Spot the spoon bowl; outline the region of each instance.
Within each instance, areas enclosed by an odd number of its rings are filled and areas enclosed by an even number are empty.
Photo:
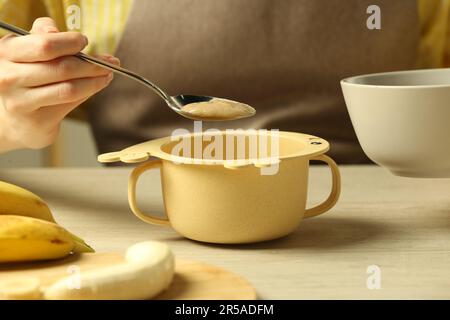
[[[235,101],[222,99],[209,96],[187,95],[180,95],[178,96],[174,96],[169,98],[170,104],[168,102],[168,106],[176,112],[185,117],[192,120],[205,121],[203,120],[214,121],[224,121],[224,118],[212,117],[199,116],[194,113],[183,110],[183,107],[195,104],[202,103],[210,103],[215,102],[212,100],[219,100],[226,101],[233,104],[238,104],[243,106],[246,108],[246,112],[244,113],[230,115],[230,116],[225,118],[225,120],[236,120],[244,118],[250,117],[256,114],[256,110],[248,105],[245,105]],[[206,107],[209,104],[205,104]]]

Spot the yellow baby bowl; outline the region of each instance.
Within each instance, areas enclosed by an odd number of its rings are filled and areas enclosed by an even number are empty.
[[[170,226],[180,234],[191,239],[204,242],[230,244],[260,242],[285,236],[294,231],[303,219],[313,217],[328,211],[336,204],[340,194],[340,174],[336,163],[324,153],[329,150],[328,142],[318,137],[297,133],[261,130],[262,131],[228,131],[221,131],[184,134],[150,141],[119,151],[98,156],[100,162],[117,162],[134,163],[147,161],[151,157],[158,158],[135,168],[129,179],[129,204],[134,214],[143,221],[152,224]],[[167,219],[159,218],[141,211],[136,202],[136,184],[140,174],[151,169],[160,169],[163,195]],[[311,159],[326,162],[330,166],[332,174],[332,191],[324,203],[306,210],[309,165]]]

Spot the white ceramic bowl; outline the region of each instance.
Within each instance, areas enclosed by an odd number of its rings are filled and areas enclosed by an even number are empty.
[[[342,80],[341,84],[349,113],[358,138],[367,156],[379,165],[387,168],[395,175],[411,177],[438,178],[450,177],[450,69],[429,69],[372,74],[353,77]]]

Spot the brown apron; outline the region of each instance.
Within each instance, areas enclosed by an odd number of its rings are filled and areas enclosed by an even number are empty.
[[[248,103],[258,110],[254,118],[224,123],[204,123],[203,128],[262,128],[301,132],[319,136],[332,142],[330,154],[340,163],[362,163],[367,161],[358,143],[343,100],[339,80],[352,75],[413,68],[415,62],[419,36],[419,25],[416,0],[378,0],[377,4],[381,7],[382,30],[370,30],[366,27],[367,9],[373,0],[238,0],[216,1],[188,0],[136,0],[130,19],[116,55],[121,58],[123,65],[142,74],[172,94],[202,94],[228,98]],[[133,81],[117,76],[111,87],[94,98],[88,112],[100,153],[114,151],[147,140],[170,135],[175,128],[193,129],[193,123],[179,116],[165,106],[163,101],[148,89]]]

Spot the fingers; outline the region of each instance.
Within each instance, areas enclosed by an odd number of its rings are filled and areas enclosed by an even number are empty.
[[[59,32],[59,31],[54,20],[48,17],[43,17],[35,20],[31,29],[30,33],[36,34],[41,33],[55,33]]]
[[[0,39],[0,111],[4,117],[2,125],[8,129],[4,132],[10,132],[10,139],[15,147],[40,148],[47,146],[54,141],[61,122],[69,113],[93,95],[107,86],[113,80],[113,73],[97,66],[80,60],[72,56],[83,50],[88,43],[87,38],[79,33],[73,32],[60,33],[54,21],[49,18],[40,18],[34,22],[30,35],[20,37],[9,35]],[[113,64],[120,65],[119,60],[111,56],[102,56],[101,58]]]
[[[46,121],[54,124],[55,125],[62,121],[69,113],[89,99],[87,96],[86,98],[70,103],[53,106],[40,108],[40,109],[35,111],[38,119],[42,119],[42,121]]]
[[[24,90],[21,99],[8,100],[4,101],[5,107],[11,112],[25,113],[34,111],[44,106],[51,106],[75,102],[91,96],[103,89],[112,81],[114,75],[110,74],[106,76],[91,78],[78,79]]]
[[[5,37],[0,40],[0,55],[1,57],[13,62],[40,62],[53,60],[60,57],[68,56],[77,54],[87,46],[88,42],[87,38],[78,32],[64,32],[60,33],[41,33],[18,37],[10,36]]]
[[[15,76],[17,80],[17,85],[23,87],[34,87],[72,80],[76,79],[97,77],[109,75],[111,71],[73,57],[65,57],[63,58],[59,58],[49,62],[34,63],[28,64],[18,63],[13,66],[15,72]],[[120,61],[116,58],[109,56],[98,56],[102,59],[113,64],[119,65]]]
[[[121,66],[121,62],[120,59],[112,55],[106,54],[102,54],[104,55],[95,55],[96,57],[104,60],[113,64],[118,65],[116,66]]]
[[[77,101],[93,95],[107,86],[112,80],[113,74],[107,76],[92,78],[78,79],[36,88],[28,90],[29,96],[34,103],[36,108],[43,106],[49,106],[69,103]]]

